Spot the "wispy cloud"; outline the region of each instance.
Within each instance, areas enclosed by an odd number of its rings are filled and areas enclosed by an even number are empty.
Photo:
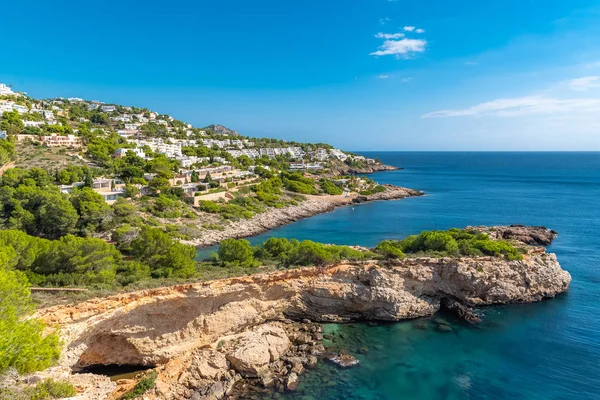
[[[383,45],[379,47],[379,50],[369,54],[375,56],[380,56],[393,55],[398,58],[405,57],[405,58],[415,53],[423,53],[427,44],[426,40],[404,38],[400,40],[388,40],[384,41]]]
[[[584,77],[571,80],[569,83],[569,88],[576,91],[586,91],[590,89],[600,87],[600,76],[587,76],[589,77]]]
[[[398,39],[406,36],[402,33],[384,33],[380,32],[375,35],[376,38],[385,39]]]
[[[584,65],[586,69],[587,68],[595,68],[600,67],[600,61],[595,61],[597,62],[591,62]]]
[[[379,22],[381,25],[385,25],[387,23],[391,21],[391,19],[386,17],[387,18],[381,18],[379,21]]]
[[[418,33],[424,33],[425,31],[424,29],[418,28],[420,29],[416,29],[415,32]]]
[[[416,27],[414,26],[404,26],[403,29],[404,30],[408,32],[411,32],[415,31]]]
[[[406,78],[402,78],[401,81],[401,82],[406,83],[412,81],[413,78],[411,77],[404,77]]]
[[[383,75],[379,75],[378,78],[379,79],[388,79],[389,77],[389,75],[381,74]]]
[[[558,113],[589,112],[596,112],[600,111],[600,98],[561,99],[543,96],[529,96],[518,98],[512,98],[498,99],[488,102],[481,103],[477,105],[463,109],[451,110],[442,110],[429,113],[422,115],[422,118],[429,118],[452,117],[475,116],[519,117],[528,115]]]

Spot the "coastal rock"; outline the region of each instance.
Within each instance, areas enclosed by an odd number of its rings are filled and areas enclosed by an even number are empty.
[[[493,239],[497,239],[512,240],[534,246],[536,245],[545,246],[550,245],[558,234],[556,231],[548,229],[545,227],[535,227],[520,225],[511,225],[509,226],[498,226],[490,227],[482,226],[468,227],[465,229],[476,230],[488,234]]]
[[[291,324],[288,319],[327,322],[343,322],[357,320],[393,321],[431,315],[440,309],[443,299],[450,299],[466,307],[519,302],[531,302],[554,296],[567,290],[572,277],[561,268],[555,256],[522,244],[530,250],[522,259],[511,261],[496,257],[433,258],[429,257],[407,258],[383,267],[371,263],[304,268],[148,290],[91,300],[77,305],[54,307],[38,311],[37,316],[47,323],[60,328],[64,346],[61,365],[69,370],[97,364],[125,364],[146,366],[167,365],[159,373],[155,398],[168,399],[174,389],[192,392],[221,393],[221,389],[214,387],[215,382],[223,382],[224,391],[232,390],[240,376],[260,376],[270,371],[277,377],[287,376],[297,362],[307,364],[309,356],[321,354],[324,350],[317,339],[322,336],[312,324]]]
[[[259,377],[267,368],[270,363],[279,360],[280,357],[287,352],[291,344],[284,330],[278,327],[269,325],[263,325],[257,329],[233,336],[231,339],[222,339],[226,341],[225,348],[232,347],[231,351],[226,351],[226,358],[231,364],[233,368],[243,376],[248,377]]]
[[[455,300],[447,298],[443,298],[441,302],[441,306],[451,312],[458,317],[458,318],[471,323],[477,323],[481,322],[480,316],[475,313],[472,308],[466,306]]]
[[[338,354],[328,357],[328,359],[333,363],[343,368],[347,368],[355,366],[359,364],[359,360],[352,356],[348,354]]]

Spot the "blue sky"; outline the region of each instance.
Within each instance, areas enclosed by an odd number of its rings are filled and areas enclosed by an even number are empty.
[[[70,96],[148,107],[200,126],[218,122],[246,134],[307,141],[325,141],[346,149],[361,150],[600,150],[600,1],[580,0],[461,0],[303,0],[298,2],[277,0],[159,1],[50,2],[34,0],[6,2],[2,7],[1,25],[6,38],[0,51],[0,80],[35,97]]]

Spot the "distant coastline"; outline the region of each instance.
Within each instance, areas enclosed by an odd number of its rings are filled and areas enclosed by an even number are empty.
[[[314,216],[332,211],[337,208],[354,204],[383,200],[395,200],[426,195],[421,191],[388,184],[383,184],[385,191],[366,196],[353,193],[346,197],[342,195],[337,196],[325,195],[306,195],[306,200],[297,205],[280,208],[273,208],[248,220],[241,220],[232,222],[220,231],[214,230],[208,231],[201,237],[182,242],[201,248],[215,245],[228,238],[243,238],[252,237],[294,222]],[[383,169],[380,171],[389,171],[393,169]],[[399,168],[384,166],[388,168]]]

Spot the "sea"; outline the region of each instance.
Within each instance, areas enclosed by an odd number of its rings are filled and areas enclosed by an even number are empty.
[[[373,246],[385,239],[398,239],[427,230],[478,225],[497,225],[516,224],[541,225],[558,231],[559,235],[547,251],[556,253],[563,268],[571,273],[573,280],[567,293],[539,303],[488,307],[481,310],[485,317],[481,324],[469,325],[443,313],[429,317],[395,323],[356,323],[324,326],[324,330],[336,338],[335,346],[343,348],[360,360],[359,366],[345,370],[324,361],[303,375],[298,390],[283,398],[330,400],[353,399],[371,400],[404,399],[436,400],[441,399],[600,399],[600,152],[364,152],[365,155],[405,169],[368,175],[374,181],[423,190],[427,196],[393,201],[384,201],[344,207],[269,232],[251,239],[255,244],[274,236],[339,244]]]

